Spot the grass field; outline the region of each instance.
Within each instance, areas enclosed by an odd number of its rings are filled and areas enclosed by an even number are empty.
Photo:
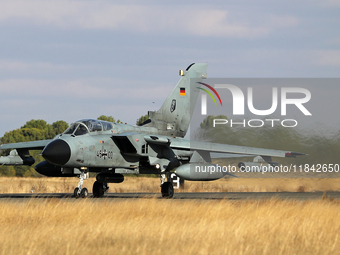
[[[0,248],[1,254],[108,254],[339,254],[340,246],[339,237],[340,223],[338,219],[340,204],[338,200],[296,201],[282,201],[278,199],[254,201],[238,201],[216,200],[193,201],[146,199],[118,199],[112,200],[88,198],[79,200],[71,199],[66,200],[50,199],[29,200],[21,202],[0,201]]]
[[[210,182],[185,182],[185,188],[182,190],[176,190],[176,192],[270,192],[285,191],[298,192],[321,191],[340,191],[340,178],[327,179],[305,178],[298,179],[294,178],[289,179],[259,178],[255,179],[247,178],[232,178],[228,179],[222,179]],[[0,193],[73,193],[74,188],[78,185],[78,178],[27,178],[5,177],[0,177]],[[119,184],[110,184],[109,192],[160,192],[160,182],[159,178],[136,177],[126,177],[124,182]],[[94,177],[84,181],[84,186],[88,188],[89,192],[92,192],[92,186],[95,180]]]
[[[340,222],[338,218],[340,207],[340,200],[324,198],[319,200],[307,201],[281,200],[277,199],[233,201],[225,200],[193,200],[129,199],[56,199],[0,200],[0,254],[49,254],[53,255],[62,254],[339,254],[340,246],[339,236],[340,230]],[[338,191],[340,186],[338,179],[249,179],[234,178],[208,182],[186,182],[184,190],[175,192],[242,191],[300,191]],[[72,192],[78,181],[78,178],[14,178],[0,177],[0,193],[23,193],[32,192],[37,193]],[[159,179],[142,177],[127,177],[125,182],[118,184],[111,184],[110,192],[160,192]],[[92,191],[93,178],[85,181],[85,185]]]

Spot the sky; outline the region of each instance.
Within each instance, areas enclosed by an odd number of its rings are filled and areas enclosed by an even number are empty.
[[[1,111],[0,138],[6,132],[19,128],[32,119],[44,119],[50,124],[61,119],[69,123],[85,118],[95,118],[107,114],[132,125],[149,110],[157,110],[178,81],[178,69],[184,69],[193,62],[208,62],[208,77],[229,78],[265,77],[276,78],[319,78],[340,77],[340,0],[284,0],[274,1],[266,0],[252,1],[248,0],[222,1],[140,1],[34,0],[1,0],[0,5],[0,107]]]

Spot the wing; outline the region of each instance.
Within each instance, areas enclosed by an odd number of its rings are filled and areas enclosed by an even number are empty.
[[[37,150],[44,149],[45,146],[53,140],[51,139],[47,140],[34,141],[26,142],[14,143],[8,144],[4,144],[0,145],[0,150],[9,149],[18,149]]]
[[[187,140],[182,138],[176,138],[158,135],[146,135],[134,133],[125,133],[111,137],[117,139],[117,138],[124,139],[131,142],[131,148],[137,148],[136,143],[134,140],[134,135],[137,135],[139,139],[144,139],[147,143],[160,145],[167,146],[174,150],[181,151],[196,151],[213,153],[215,158],[219,153],[223,158],[223,154],[227,157],[257,156],[270,157],[293,157],[301,155],[307,155],[302,153],[290,151],[267,149],[251,147],[231,145],[214,143],[194,141]],[[126,141],[124,144],[126,145]],[[133,150],[134,152],[137,150]]]
[[[174,149],[182,150],[203,151],[207,151],[215,153],[241,154],[250,156],[254,155],[280,157],[294,157],[300,155],[304,155],[306,154],[296,152],[279,150],[250,147],[231,145],[213,143],[193,141],[174,139],[172,139],[170,146]]]
[[[163,141],[167,140],[171,148],[175,150],[184,151],[193,151],[210,152],[214,158],[218,157],[218,153],[222,157],[262,156],[267,157],[295,157],[301,155],[305,155],[307,154],[297,152],[280,150],[268,149],[252,147],[241,146],[222,144],[205,142],[193,141],[188,140],[180,138],[171,138],[157,135],[153,137],[156,142],[155,137],[157,137],[159,141]]]
[[[29,154],[29,150],[40,150],[44,149],[45,146],[53,140],[39,140],[41,141],[21,142],[20,143],[4,144],[0,145],[0,150],[9,149],[15,149],[10,152],[10,155],[6,156],[0,157],[0,165],[27,165],[31,166],[35,163],[35,159]]]
[[[211,158],[215,157],[219,154],[223,157],[229,157],[227,158],[246,156],[252,156],[260,159],[271,165],[276,164],[272,161],[271,157],[294,157],[300,155],[304,155],[306,154],[296,152],[279,150],[268,149],[231,145],[212,143],[192,141],[177,139],[171,139],[170,147],[179,154],[183,151],[186,151],[190,156],[189,164],[184,164],[178,167],[175,171],[176,175],[186,180],[199,181],[206,181],[219,179],[228,176],[236,177],[236,176],[227,171],[224,167],[222,171],[220,166],[213,164]],[[252,164],[256,164],[255,160]]]

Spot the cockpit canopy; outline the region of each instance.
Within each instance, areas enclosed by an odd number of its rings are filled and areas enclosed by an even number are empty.
[[[109,122],[100,120],[90,119],[84,119],[75,122],[63,133],[66,134],[72,134],[76,136],[83,135],[90,132],[90,133],[94,132],[110,130],[113,129],[113,124]]]

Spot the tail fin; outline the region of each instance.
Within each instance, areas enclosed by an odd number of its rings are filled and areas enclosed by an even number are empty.
[[[190,122],[191,117],[196,103],[199,91],[194,85],[191,89],[190,86],[190,79],[202,79],[206,78],[207,63],[193,63],[184,71],[180,71],[181,78],[171,93],[158,111],[148,111],[150,122],[144,126],[152,126],[157,128],[160,134],[171,136],[182,137],[186,135]]]

